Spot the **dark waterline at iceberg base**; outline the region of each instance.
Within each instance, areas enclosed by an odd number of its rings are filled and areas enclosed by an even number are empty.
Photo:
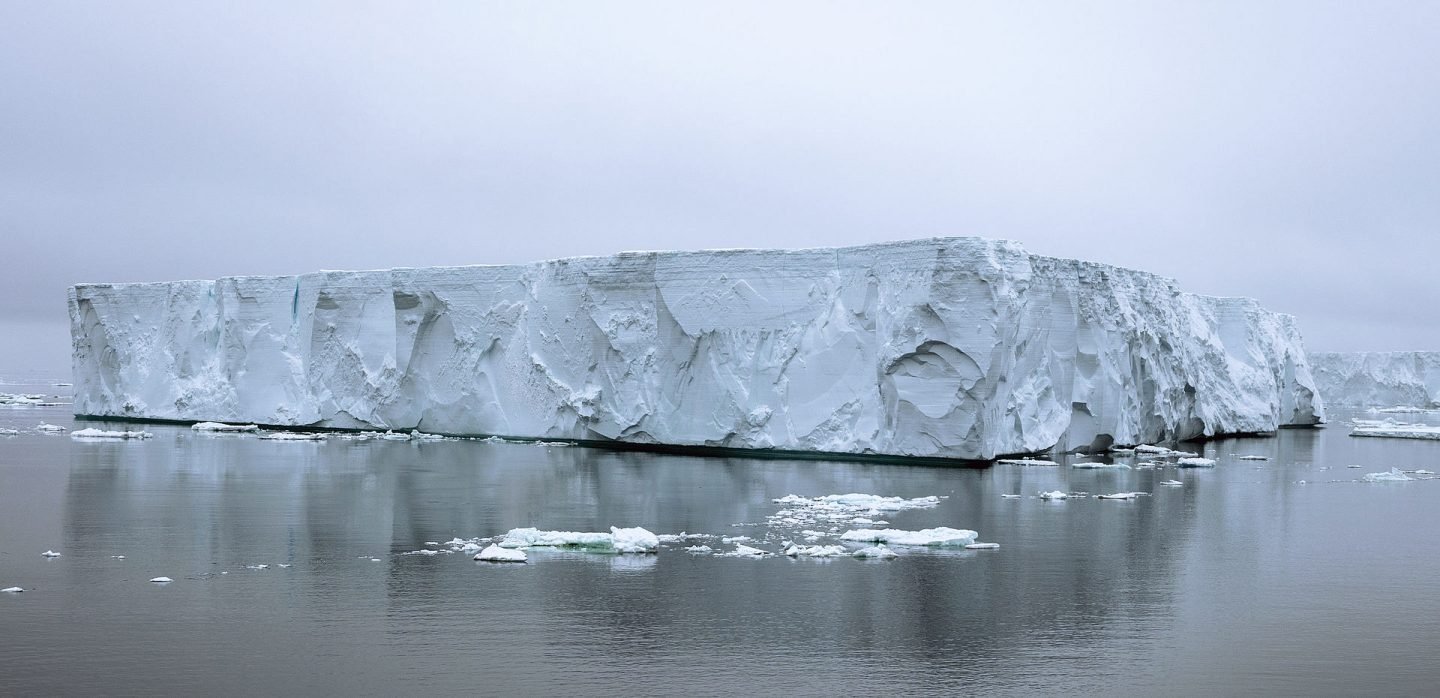
[[[1325,428],[1195,445],[1219,463],[1212,469],[1105,470],[997,465],[988,469],[685,457],[468,441],[276,443],[157,425],[143,442],[87,442],[33,432],[39,421],[74,427],[63,406],[0,409],[0,426],[23,431],[0,439],[0,587],[22,586],[23,594],[0,594],[0,694],[418,693],[672,695],[680,693],[843,694],[887,691],[1004,694],[1422,694],[1440,677],[1432,646],[1440,631],[1432,582],[1440,571],[1440,480],[1361,484],[1363,472],[1440,467],[1437,443],[1349,438],[1342,412]],[[466,555],[403,555],[433,541],[496,535],[514,527],[606,532],[611,525],[756,538],[755,546],[778,551],[765,524],[779,496],[853,493],[945,498],[934,508],[884,514],[890,528],[965,527],[1002,546],[994,551],[908,549],[890,561],[726,558],[688,553],[674,544],[651,556],[532,551],[527,565],[476,564]],[[1133,500],[1042,501],[1032,495],[1052,490],[1151,493]]]

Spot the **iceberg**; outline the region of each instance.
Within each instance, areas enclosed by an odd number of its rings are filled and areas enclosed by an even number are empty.
[[[887,529],[876,530],[868,529],[847,531],[839,537],[842,541],[859,542],[884,543],[890,545],[919,546],[962,546],[974,543],[978,533],[970,530],[938,527],[914,531]]]
[[[1389,472],[1366,473],[1362,478],[1364,482],[1403,482],[1412,481],[1415,479],[1407,475],[1398,468],[1392,468]]]
[[[47,550],[40,554],[47,558],[53,558],[60,557],[63,555],[61,553],[51,550]]]
[[[35,429],[40,432],[45,433],[58,433],[67,431],[67,428],[62,426],[49,424],[42,422]]]
[[[527,554],[521,550],[505,548],[495,544],[491,544],[475,555],[472,560],[479,561],[513,563],[527,563]]]
[[[25,590],[22,588],[17,586],[13,586],[2,589],[0,589],[0,593],[21,593]]]
[[[976,238],[940,238],[831,249],[646,252],[511,265],[345,272],[151,283],[77,285],[69,290],[75,413],[86,416],[430,432],[634,445],[983,460],[1007,454],[1081,449],[1273,430],[1282,425],[1318,423],[1323,415],[1299,332],[1291,317],[1262,309],[1254,300],[1190,295],[1162,276],[1095,263],[1031,255],[1017,243]]]
[[[89,428],[71,432],[71,437],[75,439],[105,439],[116,440],[139,439],[148,439],[153,437],[152,433],[145,431],[109,431],[92,428]]]
[[[611,533],[594,532],[543,531],[535,528],[518,528],[510,530],[499,540],[498,545],[505,548],[545,547],[578,548],[595,552],[614,553],[657,553],[660,543],[658,537],[644,528],[623,528],[611,527]]]
[[[159,576],[161,577],[156,577],[149,580],[150,582],[160,584],[166,584],[174,581],[172,579],[165,576]]]
[[[200,422],[190,426],[193,431],[221,433],[235,433],[258,432],[259,426],[252,424],[229,424],[214,422]]]
[[[1057,490],[1053,491],[1043,492],[1038,496],[1044,500],[1056,501],[1069,499],[1069,495],[1062,491]]]
[[[1183,457],[1176,461],[1177,466],[1183,468],[1205,468],[1216,466],[1216,461],[1212,459],[1200,457]]]
[[[1433,426],[1417,424],[1408,424],[1392,423],[1390,424],[1357,424],[1350,435],[1354,437],[1374,437],[1428,440],[1440,440],[1440,426]]]
[[[852,556],[856,558],[883,559],[892,559],[898,557],[898,554],[883,545],[865,547],[855,551]]]
[[[1399,352],[1313,352],[1309,354],[1315,386],[1325,401],[1332,404],[1351,406],[1393,406],[1416,408],[1440,408],[1440,351],[1403,351]]]

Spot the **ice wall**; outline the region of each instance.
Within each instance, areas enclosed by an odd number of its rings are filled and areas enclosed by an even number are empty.
[[[1354,406],[1391,406],[1440,407],[1440,352],[1411,351],[1407,352],[1368,352],[1350,353],[1314,352],[1310,354],[1316,383],[1322,396],[1331,404]]]
[[[1301,341],[1289,316],[1264,311],[1253,301],[1181,293],[1171,280],[1129,269],[1030,255],[1017,243],[973,238],[946,238],[833,249],[635,253],[518,265],[312,273],[294,277],[236,277],[210,281],[76,285],[70,291],[77,415],[380,428],[699,446],[984,459],[1006,454],[1088,446],[1099,436],[1130,444],[1315,423],[1323,415]]]

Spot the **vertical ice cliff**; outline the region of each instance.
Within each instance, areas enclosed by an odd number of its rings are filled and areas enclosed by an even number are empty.
[[[1366,352],[1350,353],[1316,352],[1310,354],[1316,383],[1323,398],[1332,404],[1355,406],[1391,406],[1440,407],[1440,352],[1409,351],[1405,352]]]
[[[518,265],[316,273],[292,277],[235,277],[211,281],[75,286],[70,292],[77,415],[400,429],[699,446],[977,459],[1108,441],[1131,444],[1316,423],[1323,416],[1301,340],[1289,316],[1268,312],[1249,299],[1203,297],[1179,291],[1173,281],[1135,270],[1030,255],[1017,243],[972,238],[946,238],[833,249],[635,253]]]

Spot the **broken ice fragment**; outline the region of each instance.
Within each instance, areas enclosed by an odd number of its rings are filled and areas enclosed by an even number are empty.
[[[528,558],[524,551],[516,549],[504,548],[492,543],[473,557],[475,561],[514,563],[526,563]]]

